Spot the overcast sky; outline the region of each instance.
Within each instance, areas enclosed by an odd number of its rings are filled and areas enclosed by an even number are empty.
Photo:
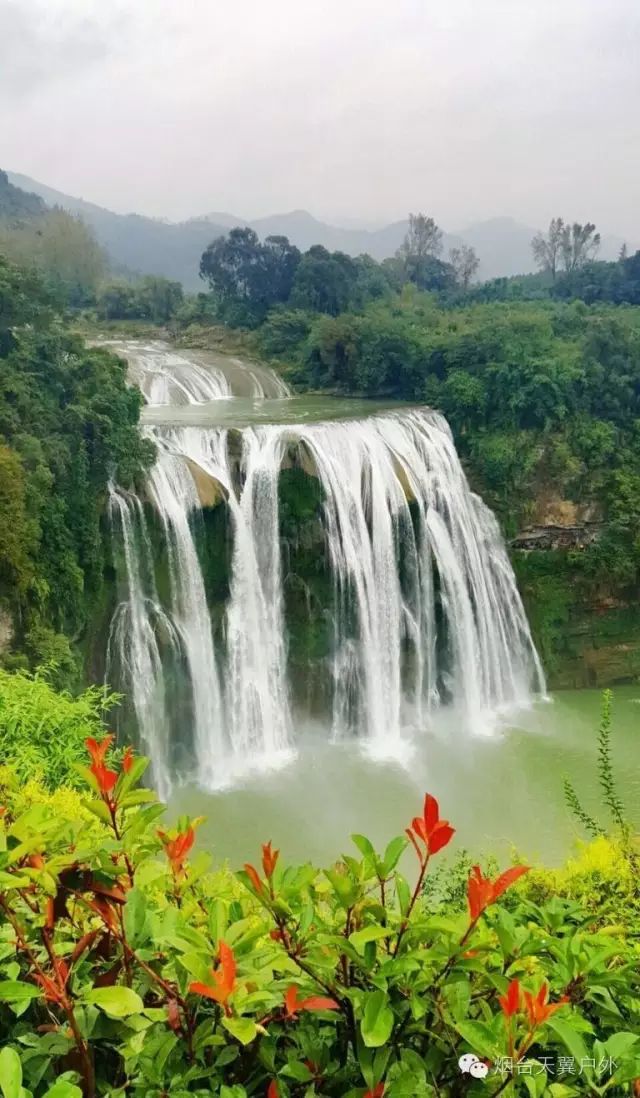
[[[118,0],[0,0],[0,167],[28,174],[51,186],[123,212],[132,210],[176,219],[219,209],[249,217],[303,207],[324,218],[394,220],[417,208],[434,215],[444,228],[455,229],[489,216],[510,215],[537,227],[554,215],[595,220],[603,231],[638,238],[640,201],[640,2],[634,0]]]

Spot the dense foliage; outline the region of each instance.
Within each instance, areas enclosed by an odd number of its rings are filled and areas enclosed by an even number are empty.
[[[68,672],[72,664],[68,639],[79,636],[100,593],[104,568],[105,534],[101,526],[109,478],[116,477],[122,485],[130,484],[151,458],[150,447],[136,429],[143,397],[135,390],[127,387],[125,363],[103,350],[89,349],[64,327],[47,283],[36,274],[13,266],[0,256],[0,612],[5,652],[12,634],[20,658],[37,664],[51,659]]]
[[[183,289],[180,283],[157,277],[148,276],[136,282],[114,281],[103,284],[98,291],[96,299],[96,310],[98,318],[108,320],[120,320],[137,319],[148,320],[156,324],[164,324],[177,314],[184,301]]]
[[[428,296],[405,292],[400,298],[333,318],[279,310],[272,312],[258,335],[265,353],[295,362],[293,377],[299,384],[353,393],[364,392],[426,402],[442,410],[450,422],[463,457],[469,459],[472,475],[502,516],[514,526],[526,516],[526,509],[545,488],[560,498],[599,501],[616,523],[616,542],[632,550],[636,532],[629,480],[638,475],[636,426],[640,413],[640,318],[631,312],[589,311],[582,305],[495,304],[445,310]],[[627,560],[631,573],[637,564],[633,555]]]
[[[114,705],[115,698],[98,687],[91,687],[78,696],[54,690],[48,674],[42,671],[35,675],[22,672],[12,673],[0,669],[0,760],[13,759],[12,772],[19,781],[27,781],[35,776],[48,788],[54,790],[62,784],[78,783],[73,766],[84,758],[84,742],[88,735],[99,736],[104,730],[102,716]]]
[[[98,824],[79,817],[62,819],[44,802],[20,812],[11,799],[0,824],[0,1019],[6,1040],[0,1056],[0,1073],[7,1098],[192,1095],[385,1098],[511,1093],[559,1098],[588,1094],[622,1095],[637,1075],[640,1009],[636,948],[625,924],[610,926],[578,901],[560,898],[533,900],[525,866],[513,866],[497,876],[472,867],[461,903],[422,890],[433,860],[455,833],[430,795],[402,838],[393,839],[381,856],[363,836],[353,836],[358,856],[347,855],[322,874],[311,866],[285,867],[269,842],[263,845],[261,868],[247,865],[238,878],[210,874],[204,853],[189,862],[197,821],[179,820],[172,831],[157,826],[164,808],[138,784],[146,763],[127,752],[117,769],[109,759],[110,737],[86,740],[91,765],[83,771],[92,792],[85,805]],[[398,868],[404,857],[412,883]]]
[[[11,185],[5,173],[0,171],[0,254],[25,267],[33,267],[46,281],[50,291],[60,304],[81,307],[94,301],[97,288],[107,269],[106,255],[82,220],[59,208],[48,209],[40,198]]]
[[[631,256],[622,255],[618,262],[592,262],[581,267],[558,278],[553,288],[553,296],[564,299],[579,298],[590,304],[597,302],[611,302],[615,304],[625,304],[640,305],[640,251]]]
[[[335,316],[349,310],[360,310],[371,301],[387,297],[408,282],[423,290],[446,291],[459,287],[466,290],[480,263],[473,249],[467,247],[451,250],[449,262],[441,260],[442,233],[433,220],[422,214],[411,214],[405,240],[395,256],[379,264],[366,254],[354,258],[340,251],[330,251],[322,245],[313,245],[303,254],[283,236],[268,236],[262,243],[252,228],[234,228],[227,235],[216,238],[202,254],[199,275],[209,283],[217,318],[233,326],[255,327],[262,322],[270,309],[287,304],[291,308]]]

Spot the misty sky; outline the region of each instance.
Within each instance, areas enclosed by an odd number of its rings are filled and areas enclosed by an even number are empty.
[[[176,219],[219,209],[250,217],[304,206],[323,218],[397,219],[420,208],[451,230],[486,217],[508,214],[537,227],[554,215],[594,220],[603,231],[638,238],[640,193],[640,4],[633,0],[308,0],[0,0],[0,167],[28,174],[51,186],[123,212],[132,210]]]

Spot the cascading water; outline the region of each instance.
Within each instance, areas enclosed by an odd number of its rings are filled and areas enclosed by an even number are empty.
[[[283,466],[296,466],[317,479],[321,489],[325,548],[334,586],[330,724],[333,738],[357,735],[375,756],[401,756],[413,735],[424,730],[437,707],[452,705],[467,732],[487,732],[497,712],[528,703],[531,691],[544,692],[544,680],[507,555],[494,516],[468,487],[447,423],[439,414],[423,409],[388,413],[357,420],[249,427],[231,432],[219,427],[147,426],[159,452],[146,493],[162,520],[169,561],[170,594],[164,608],[184,658],[192,694],[193,751],[198,779],[208,787],[227,783],[244,770],[285,758],[296,744],[287,670],[287,633],[279,520],[279,482]],[[126,560],[131,620],[138,619],[137,628],[118,632],[121,661],[138,675],[150,667],[146,683],[130,682],[140,731],[155,758],[151,710],[143,695],[162,678],[162,653],[153,648],[157,599],[152,585],[145,589],[133,523],[144,529],[142,506],[127,504]],[[213,629],[194,528],[202,513],[198,481],[205,478],[229,516],[231,559],[223,629]],[[164,732],[156,770],[166,783],[167,738]]]
[[[196,404],[232,397],[232,392],[229,382],[222,370],[204,366],[169,349],[167,345],[159,341],[142,344],[137,341],[102,340],[99,345],[113,347],[128,359],[130,380],[140,388],[148,404],[155,406]]]
[[[110,683],[112,670],[118,666],[121,683],[131,692],[140,737],[152,760],[154,785],[162,797],[171,789],[170,747],[163,663],[159,638],[163,635],[169,647],[174,653],[178,650],[179,638],[173,623],[160,604],[155,585],[151,549],[143,507],[137,497],[124,494],[111,484],[109,505],[113,523],[119,528],[124,550],[128,590],[127,598],[118,603],[112,621],[108,640],[106,663],[106,681]]]

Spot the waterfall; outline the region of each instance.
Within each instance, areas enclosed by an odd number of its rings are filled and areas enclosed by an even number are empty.
[[[139,733],[145,749],[151,756],[154,785],[161,796],[166,796],[171,788],[170,743],[163,664],[159,639],[164,634],[170,648],[177,651],[179,639],[173,624],[160,605],[154,580],[150,543],[143,508],[137,497],[123,494],[112,483],[109,487],[109,509],[113,522],[119,526],[126,564],[127,597],[118,603],[112,621],[107,645],[106,682],[112,682],[112,671],[118,666],[122,688],[132,695]]]
[[[188,746],[199,781],[208,788],[228,784],[250,768],[278,764],[296,748],[295,725],[305,718],[292,703],[288,674],[288,632],[284,595],[285,578],[280,539],[279,486],[282,467],[295,466],[318,481],[322,503],[318,514],[333,591],[327,733],[334,739],[356,738],[374,756],[402,758],[445,705],[453,709],[462,734],[483,734],[494,728],[497,714],[529,703],[532,692],[544,693],[544,679],[508,557],[494,516],[469,487],[447,423],[441,415],[426,409],[407,409],[341,421],[227,428],[148,423],[144,432],[156,443],[157,455],[144,495],[160,518],[168,565],[168,590],[159,598],[142,501],[113,489],[110,502],[123,539],[128,598],[116,611],[109,641],[109,669],[117,659],[132,695],[140,734],[152,756],[155,782],[164,793],[169,787],[176,738]],[[201,497],[225,509],[230,549],[228,596],[213,625],[197,543],[208,536]],[[190,697],[188,718],[167,715],[166,652],[184,664]]]

